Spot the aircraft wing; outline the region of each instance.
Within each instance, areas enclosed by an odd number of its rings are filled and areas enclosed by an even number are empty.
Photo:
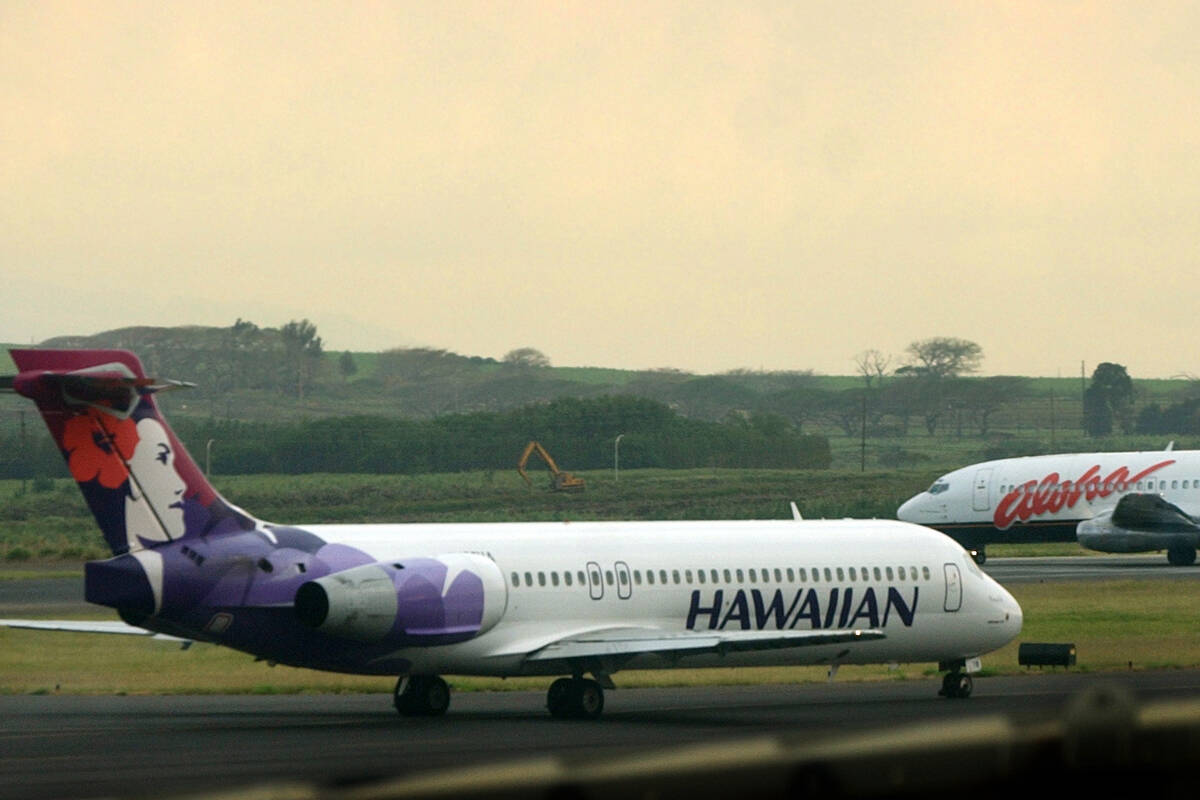
[[[550,643],[528,654],[526,660],[537,661],[609,656],[624,657],[651,654],[680,657],[689,655],[714,654],[835,644],[883,639],[886,635],[878,629],[818,630],[667,632],[647,629],[612,629],[579,634]]]
[[[20,619],[0,619],[0,627],[68,632],[92,633],[146,636],[161,640],[184,642],[190,642],[191,640],[160,633],[129,625],[121,621],[87,620],[42,620]]]

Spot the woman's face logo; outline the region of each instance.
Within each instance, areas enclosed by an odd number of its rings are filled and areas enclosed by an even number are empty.
[[[181,537],[185,531],[183,501],[186,485],[174,468],[175,453],[163,425],[155,419],[145,418],[137,421],[138,445],[129,463],[131,475],[130,493],[126,501],[126,526],[130,545],[134,546],[139,538],[144,541],[166,541]]]

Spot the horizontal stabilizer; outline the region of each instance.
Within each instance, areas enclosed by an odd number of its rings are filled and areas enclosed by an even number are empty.
[[[52,620],[0,619],[0,627],[68,632],[147,636],[161,640],[185,642],[190,640],[151,631],[118,621]]]

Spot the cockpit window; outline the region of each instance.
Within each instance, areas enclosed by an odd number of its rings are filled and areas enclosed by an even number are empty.
[[[950,484],[943,479],[939,479],[933,483],[927,491],[932,495],[939,494],[946,491],[950,488]]]

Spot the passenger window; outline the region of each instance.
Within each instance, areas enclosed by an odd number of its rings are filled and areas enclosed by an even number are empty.
[[[736,578],[738,583],[744,583],[744,575],[743,570],[739,568],[736,571]]]
[[[873,572],[874,578],[877,582],[882,580],[882,576],[881,571],[879,567],[874,567]]]
[[[812,573],[812,583],[820,583],[820,572],[819,568],[813,568]]]
[[[672,573],[673,582],[676,584],[680,584],[680,574],[679,570],[673,570]]]
[[[660,570],[659,573],[660,580],[660,584],[665,585],[668,583],[667,573],[666,570]]]
[[[520,580],[519,576],[517,572],[513,572],[511,578],[513,587],[520,587]]]
[[[837,580],[842,583],[845,579],[845,575],[843,567],[837,567],[836,570]]]
[[[849,578],[852,582],[857,580],[857,573],[855,567],[849,567],[848,570]]]
[[[906,580],[906,572],[904,566],[900,566],[896,569],[898,569],[898,576],[899,580],[904,581]]]
[[[748,570],[748,574],[750,583],[756,583],[756,569],[751,568]]]
[[[1171,488],[1174,489],[1178,488],[1177,486],[1177,482],[1176,480],[1172,480],[1171,484]]]
[[[893,567],[887,565],[886,570],[886,577],[889,582],[892,582],[894,579]]]
[[[563,576],[564,582],[567,587],[572,586],[572,573],[569,571],[565,571]]]
[[[910,573],[913,581],[918,580],[918,572],[916,566],[910,566]]]
[[[686,569],[684,575],[685,573],[685,583],[689,584],[689,585],[693,583],[692,571],[690,569]]]
[[[600,572],[596,570],[592,570],[591,574],[592,582],[595,586],[600,586],[602,580]]]
[[[774,578],[777,583],[783,583],[782,573],[779,568],[774,568]]]
[[[546,578],[544,572],[539,571],[537,574],[538,580],[538,585],[543,588],[546,584]]]
[[[525,585],[530,588],[533,584],[533,580],[531,572],[526,572],[524,578],[525,576]]]
[[[641,585],[642,581],[640,570],[634,570],[633,574],[634,580],[635,585]]]
[[[795,574],[793,568],[786,568],[787,583],[795,583]]]
[[[605,577],[607,585],[611,586],[614,585],[614,576],[612,570],[605,570]]]
[[[922,566],[922,573],[923,579],[927,581],[930,580],[930,570],[928,566]]]
[[[551,584],[556,587],[559,585],[559,576],[557,571],[550,572]]]
[[[629,578],[627,572],[621,570],[618,574],[618,580],[622,586],[626,586],[629,582]]]
[[[646,577],[648,585],[655,585],[655,574],[653,570],[647,570]]]
[[[715,584],[719,582],[718,571],[715,569],[711,569],[710,572],[711,582]]]
[[[801,583],[806,583],[808,579],[807,578],[807,573],[805,568],[798,568],[799,579]]]
[[[730,570],[726,568],[723,571],[724,582],[728,584],[728,583],[732,583],[732,579]]]
[[[832,582],[833,578],[832,577],[832,572],[830,568],[826,567],[824,570],[824,577],[826,582]]]
[[[581,570],[577,572],[577,577],[578,583],[582,586],[587,583],[586,577],[584,571]]]
[[[706,583],[706,571],[700,568],[697,572],[697,578],[699,583],[702,584]]]

